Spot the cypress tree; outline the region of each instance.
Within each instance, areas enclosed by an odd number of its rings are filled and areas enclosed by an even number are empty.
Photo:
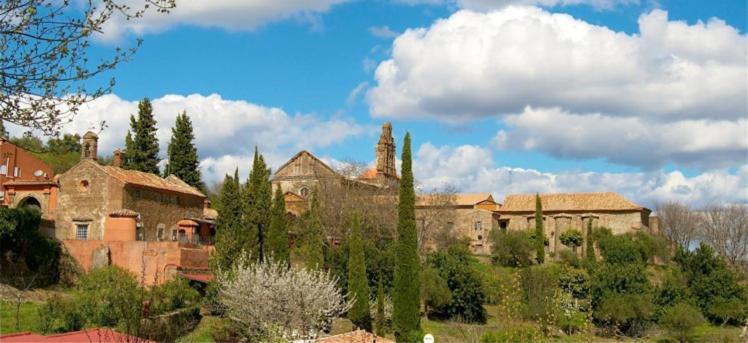
[[[0,137],[5,138],[9,138],[8,135],[8,133],[5,128],[4,124],[4,120],[0,119]]]
[[[372,322],[369,307],[369,289],[367,279],[364,251],[358,216],[354,215],[352,219],[351,231],[349,241],[348,280],[348,286],[349,298],[356,298],[355,303],[348,313],[348,318],[356,326],[367,331],[372,331]]]
[[[134,136],[130,136],[130,145],[126,136],[126,153],[127,163],[125,168],[150,173],[159,174],[159,170],[158,166],[159,160],[158,156],[159,150],[158,140],[156,134],[157,130],[156,125],[156,121],[153,115],[151,103],[147,97],[138,104],[138,116],[137,120],[131,115],[130,120],[131,130]]]
[[[242,229],[242,205],[239,182],[238,170],[236,170],[234,176],[226,175],[221,190],[219,202],[216,233],[215,252],[212,257],[211,263],[213,268],[227,270],[232,266],[233,262],[239,255],[242,252],[245,236]]]
[[[406,133],[404,140],[402,154],[402,178],[401,176],[398,210],[397,244],[396,253],[397,260],[394,272],[394,284],[393,303],[394,307],[393,324],[397,341],[408,341],[415,332],[420,331],[420,315],[419,311],[420,291],[420,263],[417,251],[417,243],[415,213],[415,197],[410,144],[410,134]]]
[[[194,143],[194,135],[191,121],[185,111],[177,115],[175,125],[172,129],[172,138],[168,146],[168,163],[165,169],[164,176],[175,175],[183,181],[192,186],[199,189],[203,188],[199,166],[197,150]]]
[[[301,253],[307,268],[320,269],[324,267],[324,253],[323,248],[325,243],[323,237],[320,215],[320,208],[317,188],[312,193],[309,211],[304,216],[304,222],[307,230],[303,234],[303,239],[301,249]]]
[[[258,149],[255,147],[255,151],[252,169],[245,187],[245,207],[244,217],[249,239],[246,241],[245,252],[251,254],[262,261],[265,253],[266,236],[270,224],[272,201],[272,188],[270,180],[270,171],[265,164],[263,156],[259,154]]]
[[[596,259],[595,254],[593,236],[592,229],[592,218],[590,218],[587,223],[586,238],[586,260],[590,262],[595,262]]]
[[[378,279],[377,298],[375,326],[376,324],[376,335],[383,337],[387,334],[386,321],[384,309],[384,291],[383,278],[380,272]]]
[[[267,238],[267,253],[271,255],[277,261],[289,262],[288,237],[288,227],[287,218],[284,195],[280,186],[277,186],[273,201],[272,212],[272,216],[269,227]]]
[[[538,193],[536,195],[535,225],[536,253],[536,258],[538,263],[540,264],[544,263],[545,251],[545,242],[544,225],[541,200]]]

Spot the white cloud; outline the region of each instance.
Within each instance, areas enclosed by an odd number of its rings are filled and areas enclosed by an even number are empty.
[[[414,161],[414,173],[417,180],[425,189],[439,189],[450,184],[463,192],[492,192],[497,199],[502,199],[510,193],[615,191],[644,206],[652,207],[655,202],[667,200],[676,200],[696,206],[702,206],[713,202],[730,203],[748,203],[748,165],[743,165],[735,171],[723,169],[710,170],[689,178],[679,171],[668,172],[661,170],[646,173],[572,172],[549,173],[536,170],[496,166],[487,149],[476,146],[466,145],[456,147],[446,146],[438,147],[426,142],[417,149]]]
[[[582,5],[587,5],[599,10],[610,10],[617,6],[623,6],[627,5],[638,4],[640,0],[396,0],[396,2],[411,5],[455,5],[462,8],[476,10],[484,10],[499,9],[513,5],[539,6],[546,7]]]
[[[368,82],[361,82],[349,92],[349,94],[346,100],[346,104],[350,106],[358,100],[363,91],[365,91],[368,86]]]
[[[210,183],[222,179],[224,174],[231,172],[238,166],[245,177],[256,145],[270,166],[275,168],[301,149],[313,150],[342,142],[350,137],[370,132],[371,128],[363,126],[351,120],[336,117],[328,119],[312,114],[289,114],[279,108],[263,106],[240,100],[227,100],[216,94],[207,95],[193,94],[188,96],[176,95],[166,95],[152,101],[158,129],[157,134],[161,148],[161,156],[165,157],[166,149],[177,114],[185,109],[192,121],[198,150],[205,179]],[[62,128],[63,133],[83,133],[104,119],[108,126],[99,136],[99,154],[110,154],[114,149],[123,147],[125,134],[129,128],[129,114],[137,114],[137,101],[124,100],[115,95],[106,95],[83,106],[72,122]]]
[[[393,38],[399,35],[398,34],[398,33],[392,30],[386,25],[382,26],[373,26],[368,29],[371,34],[376,37],[386,39]]]
[[[521,112],[525,106],[562,108],[575,113],[602,113],[613,116],[646,116],[654,120],[666,121],[690,119],[733,119],[745,117],[748,112],[747,86],[748,72],[746,65],[748,39],[736,29],[717,19],[691,24],[668,20],[666,11],[656,10],[639,17],[640,34],[628,34],[593,25],[565,14],[553,14],[535,7],[509,7],[484,14],[463,9],[446,19],[436,21],[431,27],[407,30],[394,41],[391,58],[380,63],[375,74],[377,84],[367,93],[372,115],[380,117],[432,117],[447,121],[464,121],[469,118],[491,116]]]
[[[742,118],[735,121],[682,120],[669,123],[650,122],[644,118],[632,117],[627,118],[607,116],[599,114],[574,114],[555,108],[527,108],[520,114],[507,116],[505,122],[509,129],[499,131],[494,138],[495,146],[505,149],[528,150],[541,151],[558,158],[585,159],[603,158],[609,162],[653,168],[669,163],[673,163],[702,169],[730,167],[740,163],[748,163],[748,119]]]
[[[103,28],[103,39],[108,40],[116,39],[126,32],[132,32],[138,34],[162,31],[177,25],[191,25],[203,27],[217,27],[232,31],[251,31],[269,22],[295,17],[300,21],[310,23],[314,26],[320,25],[318,15],[327,11],[334,5],[342,3],[347,0],[213,0],[209,1],[193,0],[179,0],[174,9],[167,14],[161,14],[154,11],[148,11],[143,18],[129,20],[116,16],[106,23]],[[142,7],[142,1],[134,0],[123,1],[134,8]]]

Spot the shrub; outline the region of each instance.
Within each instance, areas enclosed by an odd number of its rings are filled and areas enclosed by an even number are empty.
[[[727,299],[719,297],[714,300],[709,308],[708,313],[711,317],[721,320],[723,326],[730,322],[738,322],[738,320],[745,317],[746,304],[736,298]]]
[[[513,343],[517,342],[530,343],[537,343],[544,342],[545,339],[541,332],[536,327],[524,324],[522,325],[514,326],[495,332],[487,332],[482,335],[480,339],[480,343]]]
[[[609,334],[617,334],[619,332],[631,337],[640,337],[646,329],[654,312],[654,307],[650,298],[645,294],[628,294],[613,293],[604,295],[595,313],[595,317],[607,328]]]
[[[560,261],[574,268],[578,268],[582,267],[582,262],[576,253],[572,251],[564,250],[559,253],[559,255]]]
[[[0,207],[0,260],[2,271],[0,275],[0,281],[22,288],[45,286],[57,282],[59,275],[58,264],[61,252],[60,244],[56,241],[40,234],[39,229],[41,218],[39,211],[34,209],[26,208],[11,209]]]
[[[134,275],[127,271],[115,266],[108,266],[95,269],[82,277],[77,288],[75,297],[82,317],[86,319],[87,325],[96,326],[118,327],[125,332],[132,333],[137,330],[142,313],[142,305],[144,298],[144,290],[139,285]]]
[[[545,333],[548,333],[550,326],[555,325],[556,317],[558,309],[557,305],[554,301],[554,297],[558,289],[559,281],[558,274],[558,270],[552,266],[538,266],[525,269],[520,273],[521,277],[521,286],[523,293],[523,308],[522,313],[524,318],[541,323],[542,328]]]
[[[699,309],[691,305],[683,303],[679,303],[665,310],[659,322],[660,326],[668,330],[673,337],[679,342],[685,342],[689,341],[695,328],[705,322],[705,320]]]
[[[504,266],[515,267],[521,267],[533,264],[532,256],[535,248],[533,244],[533,240],[528,232],[524,231],[509,231],[503,232],[499,230],[493,230],[491,234],[491,239],[493,242],[493,248],[492,257],[494,262]]]
[[[337,279],[322,271],[315,269],[289,268],[285,262],[276,262],[270,258],[261,263],[248,261],[243,258],[236,262],[230,274],[219,274],[218,279],[221,286],[221,300],[237,334],[242,338],[251,341],[271,341],[279,339],[314,339],[320,331],[329,330],[333,319],[349,310],[350,306],[337,286]]]
[[[588,273],[585,269],[571,268],[565,268],[560,274],[558,283],[561,290],[570,294],[575,299],[587,299],[590,291],[590,278]]]
[[[665,275],[665,279],[662,284],[656,287],[654,301],[656,308],[654,319],[659,321],[665,310],[679,303],[695,304],[695,301],[689,290],[685,279],[682,274],[676,270]]]
[[[584,240],[581,232],[575,229],[571,229],[561,234],[559,237],[560,242],[564,245],[572,249],[576,254],[576,248],[582,245]]]
[[[66,299],[56,295],[47,300],[39,309],[40,323],[40,328],[43,333],[56,333],[74,331],[80,330],[84,326],[84,321],[79,313],[75,303],[72,299]]]
[[[425,267],[421,273],[421,300],[424,305],[427,318],[429,313],[429,308],[434,308],[446,305],[452,301],[452,295],[446,280],[439,275],[438,271],[431,267]]]
[[[487,316],[486,311],[483,305],[485,301],[485,295],[481,286],[481,279],[474,266],[477,262],[470,254],[466,247],[460,246],[454,246],[445,251],[433,253],[430,257],[430,263],[446,281],[452,296],[451,301],[441,306],[435,307],[433,313],[446,318],[460,318],[467,322],[485,323]]]
[[[156,315],[172,311],[189,306],[196,305],[200,296],[198,292],[190,286],[188,281],[182,277],[178,277],[174,279],[152,288],[149,295],[150,301],[150,314]]]

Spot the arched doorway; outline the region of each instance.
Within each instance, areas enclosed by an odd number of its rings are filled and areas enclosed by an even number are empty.
[[[40,212],[42,212],[42,208],[41,203],[34,197],[30,196],[23,199],[19,202],[17,207],[20,208],[27,208],[34,209]]]

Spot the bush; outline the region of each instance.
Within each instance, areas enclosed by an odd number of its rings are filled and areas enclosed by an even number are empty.
[[[85,318],[87,326],[96,326],[117,327],[124,332],[133,333],[137,330],[142,314],[142,304],[145,297],[145,292],[139,285],[134,275],[127,271],[115,266],[108,266],[95,269],[83,276],[80,280],[75,296],[80,315]]]
[[[0,281],[13,285],[19,288],[36,287],[44,286],[57,282],[59,275],[59,260],[61,252],[60,244],[56,241],[40,234],[39,227],[42,219],[38,210],[26,208],[19,208],[11,209],[0,207]]]
[[[80,330],[84,325],[84,321],[79,313],[75,303],[72,299],[65,299],[57,295],[49,299],[39,308],[40,324],[41,331],[44,333],[56,333],[74,331]]]
[[[536,327],[528,325],[519,325],[517,326],[512,326],[503,330],[495,332],[487,332],[482,335],[480,339],[480,343],[513,343],[517,342],[530,343],[537,343],[544,342],[545,339],[541,332]]]
[[[695,301],[689,290],[685,279],[679,271],[676,270],[667,274],[664,281],[655,290],[654,305],[655,303],[656,309],[654,319],[659,320],[664,313],[664,311],[679,303],[695,304]]]
[[[152,288],[149,294],[150,302],[150,311],[151,315],[156,315],[176,310],[182,308],[196,305],[200,296],[198,292],[190,286],[188,281],[182,277],[178,277],[174,279]]]
[[[485,300],[480,277],[474,266],[477,262],[470,254],[466,247],[460,246],[454,246],[445,251],[433,253],[430,257],[430,265],[436,269],[441,277],[445,279],[452,295],[450,302],[434,308],[435,315],[447,318],[460,318],[467,322],[485,323],[487,316],[486,310],[483,306]]]
[[[590,278],[588,273],[585,269],[569,268],[564,268],[559,276],[559,287],[565,292],[569,293],[575,299],[587,299],[590,291]]]
[[[582,262],[576,253],[572,251],[566,250],[559,252],[559,255],[560,261],[574,268],[581,268],[582,266]]]
[[[559,237],[560,242],[564,245],[572,249],[576,254],[576,248],[582,245],[584,240],[581,232],[575,229],[571,229],[561,234]]]
[[[550,326],[555,325],[558,309],[557,303],[554,300],[559,285],[558,270],[553,266],[542,265],[525,269],[520,273],[521,279],[521,286],[523,293],[523,302],[522,313],[524,318],[541,323],[543,332],[547,334],[550,330]]]
[[[646,330],[650,322],[654,311],[654,307],[650,298],[647,294],[626,294],[614,293],[607,294],[602,298],[594,316],[605,326],[609,334],[618,334],[619,332],[631,337],[640,337]]]
[[[433,308],[443,306],[450,303],[452,300],[452,295],[446,280],[441,277],[433,267],[425,267],[421,273],[421,300],[425,307],[425,313],[428,318],[429,308]]]
[[[493,230],[490,237],[493,243],[492,259],[497,263],[504,266],[515,267],[520,267],[533,265],[534,241],[531,237],[531,234],[525,231],[509,231],[503,232],[499,230]]]
[[[687,342],[692,338],[693,330],[698,326],[704,323],[705,320],[699,309],[691,305],[684,303],[679,303],[664,311],[664,312],[659,322],[660,326],[664,328],[679,342]]]

